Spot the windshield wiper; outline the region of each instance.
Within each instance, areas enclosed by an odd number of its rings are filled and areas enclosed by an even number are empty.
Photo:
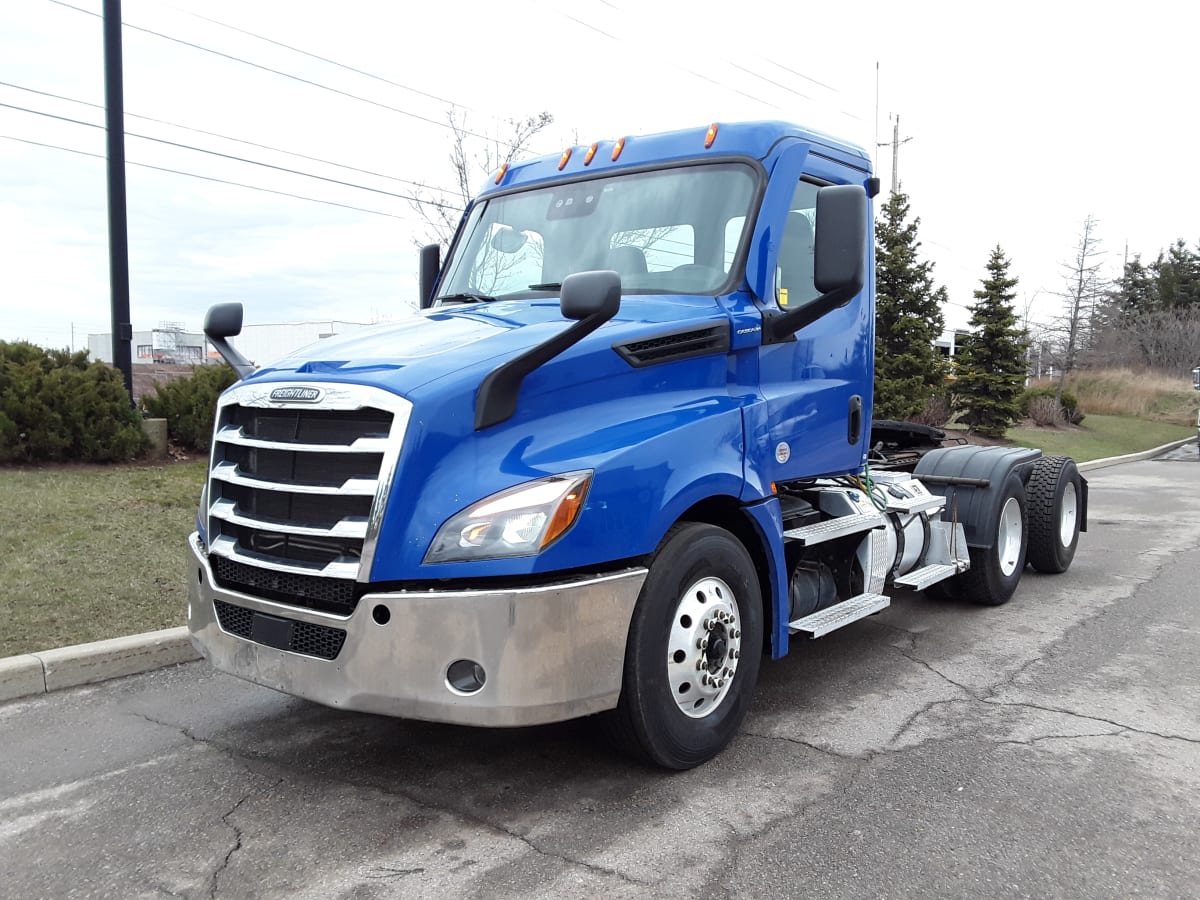
[[[495,297],[476,292],[461,292],[440,296],[436,299],[444,301],[484,302],[491,302],[496,300]]]
[[[530,290],[541,291],[560,291],[562,287],[560,282],[546,282],[527,285]]]

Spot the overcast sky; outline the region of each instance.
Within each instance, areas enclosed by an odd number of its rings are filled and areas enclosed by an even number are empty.
[[[1151,258],[1178,237],[1197,244],[1200,183],[1194,173],[1200,126],[1193,99],[1200,77],[1197,6],[1175,3],[894,3],[830,4],[633,0],[400,3],[389,0],[124,0],[125,82],[125,100],[127,115],[126,131],[301,171],[291,174],[129,136],[127,160],[308,198],[299,199],[132,165],[128,169],[132,320],[138,330],[171,321],[196,329],[211,302],[242,300],[248,323],[335,319],[368,322],[404,316],[416,294],[414,238],[422,226],[408,199],[416,182],[449,187],[447,110],[452,102],[466,111],[468,129],[492,134],[508,119],[547,110],[556,118],[532,149],[558,153],[567,144],[734,120],[782,117],[872,147],[885,189],[891,180],[891,115],[900,115],[900,179],[921,222],[922,249],[950,294],[949,324],[964,324],[991,247],[1004,246],[1035,320],[1054,315],[1063,274],[1085,216],[1094,214],[1114,277],[1126,251]],[[103,158],[11,140],[17,138],[103,156],[104,130],[39,116],[12,106],[102,125],[104,93],[100,1],[1,0],[0,13],[0,232],[0,339],[24,338],[48,346],[86,346],[86,333],[109,331],[105,174]],[[260,39],[266,38],[382,76],[376,80]],[[174,127],[179,125],[269,146],[269,150]]]

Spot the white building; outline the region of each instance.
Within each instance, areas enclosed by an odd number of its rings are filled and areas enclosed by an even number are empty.
[[[326,320],[314,322],[244,325],[240,335],[230,341],[248,359],[257,365],[272,363],[308,345],[329,337],[367,327],[365,323]],[[180,326],[164,322],[160,327],[147,331],[134,331],[132,359],[134,364],[168,364],[191,365],[220,362],[220,357],[202,333],[183,331]],[[88,348],[91,358],[113,364],[111,333],[88,334]]]

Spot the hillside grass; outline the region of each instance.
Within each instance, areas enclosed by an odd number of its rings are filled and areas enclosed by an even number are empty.
[[[1187,378],[1175,378],[1153,373],[1139,373],[1124,369],[1087,369],[1073,373],[1066,380],[1065,389],[1075,395],[1085,415],[1122,416],[1151,421],[1194,426],[1200,397]],[[1043,380],[1031,385],[1037,387],[1055,387],[1054,380]]]
[[[1174,441],[1196,436],[1196,427],[1122,416],[1094,414],[1088,413],[1082,426],[1066,428],[1016,427],[1009,429],[1006,436],[1013,444],[1041,449],[1045,454],[1070,456],[1078,462],[1123,455],[1151,449]]]
[[[76,466],[0,469],[0,628],[0,657],[179,625],[186,620],[184,561],[186,535],[192,530],[205,468],[204,461],[158,465]]]

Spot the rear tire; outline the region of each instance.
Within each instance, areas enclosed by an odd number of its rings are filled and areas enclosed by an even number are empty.
[[[703,523],[679,523],[668,532],[654,557],[634,611],[627,643],[621,695],[616,709],[609,716],[610,731],[625,751],[665,768],[680,770],[693,768],[718,754],[734,737],[749,708],[763,652],[763,618],[761,591],[754,563],[743,545],[726,530]]]
[[[1052,574],[1064,573],[1070,566],[1078,546],[1082,497],[1081,479],[1074,461],[1068,457],[1054,456],[1039,459],[1026,486],[1029,533],[1028,562],[1036,571]]]
[[[927,592],[936,599],[961,599],[981,605],[996,606],[1006,603],[1015,591],[1025,565],[1027,549],[1026,504],[1024,487],[1018,475],[1012,472],[1005,480],[996,510],[987,526],[993,539],[991,548],[968,548],[970,567],[966,572],[945,581],[930,586]]]

